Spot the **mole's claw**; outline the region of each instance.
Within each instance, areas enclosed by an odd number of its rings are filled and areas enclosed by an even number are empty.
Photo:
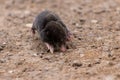
[[[50,52],[53,53],[54,52],[54,48],[52,47],[50,47]]]
[[[45,43],[46,47],[47,45],[48,51],[49,49],[52,54],[54,52],[54,48],[47,43]]]

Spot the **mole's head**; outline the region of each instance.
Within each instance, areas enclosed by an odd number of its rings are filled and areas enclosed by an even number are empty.
[[[65,48],[65,44],[67,39],[67,33],[64,27],[61,27],[63,26],[59,23],[55,21],[50,21],[50,22],[46,24],[48,25],[46,25],[44,30],[42,31],[41,32],[41,37],[43,41],[47,43],[54,48],[61,48],[61,49]]]

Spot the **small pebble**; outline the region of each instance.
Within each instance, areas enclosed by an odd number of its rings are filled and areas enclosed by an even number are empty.
[[[11,70],[9,71],[7,72],[9,73],[13,73],[15,71]]]
[[[25,72],[29,69],[27,68],[25,68],[21,71],[24,72]]]
[[[80,53],[80,57],[84,57],[84,56],[83,52],[81,55]]]
[[[5,45],[0,45],[0,51],[4,50]]]
[[[4,50],[2,49],[4,48],[0,46],[0,51]]]
[[[86,20],[85,19],[81,19],[79,20],[81,24],[84,24]]]
[[[32,55],[35,57],[39,56],[35,53]]]
[[[73,61],[73,62],[72,66],[75,67],[81,67],[82,66],[82,62],[81,64],[78,60],[77,60]]]
[[[78,27],[79,25],[80,24],[76,23],[75,26]]]
[[[117,50],[120,49],[120,47],[116,47],[113,49]]]
[[[115,60],[116,58],[117,57],[113,57],[112,60]]]
[[[30,27],[31,29],[32,25],[31,23],[27,23],[26,26],[26,27]]]
[[[92,67],[92,64],[88,64],[88,67]]]
[[[82,38],[80,37],[78,37],[78,40],[82,40]]]
[[[5,63],[7,61],[4,59],[0,59],[0,63]]]
[[[72,66],[75,67],[81,67],[83,65],[80,63],[73,63]]]
[[[94,63],[96,64],[100,64],[100,61],[96,62]]]
[[[6,42],[3,42],[3,45],[6,45]]]
[[[112,54],[108,54],[108,57],[112,57]]]
[[[95,24],[99,22],[96,20],[91,20],[91,23],[95,23]]]

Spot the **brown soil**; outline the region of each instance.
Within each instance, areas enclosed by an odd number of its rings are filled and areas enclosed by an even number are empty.
[[[0,0],[0,80],[120,80],[120,0]],[[69,28],[72,33],[73,33],[74,37],[71,42],[67,43],[71,46],[68,48],[66,52],[56,52],[53,54],[49,53],[43,43],[39,39],[37,34],[33,39],[30,29],[30,27],[36,15],[44,9],[50,10],[58,14]]]

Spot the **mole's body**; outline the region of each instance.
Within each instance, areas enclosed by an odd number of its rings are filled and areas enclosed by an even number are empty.
[[[66,41],[70,39],[70,33],[66,26],[61,20],[58,15],[50,11],[44,10],[46,11],[44,11],[38,15],[35,19],[33,23],[32,30],[33,34],[35,34],[35,30],[37,31],[43,42],[45,42],[45,43],[49,50],[53,53],[55,48],[57,47],[61,47],[59,48],[63,51],[67,50],[66,49],[65,47]]]

